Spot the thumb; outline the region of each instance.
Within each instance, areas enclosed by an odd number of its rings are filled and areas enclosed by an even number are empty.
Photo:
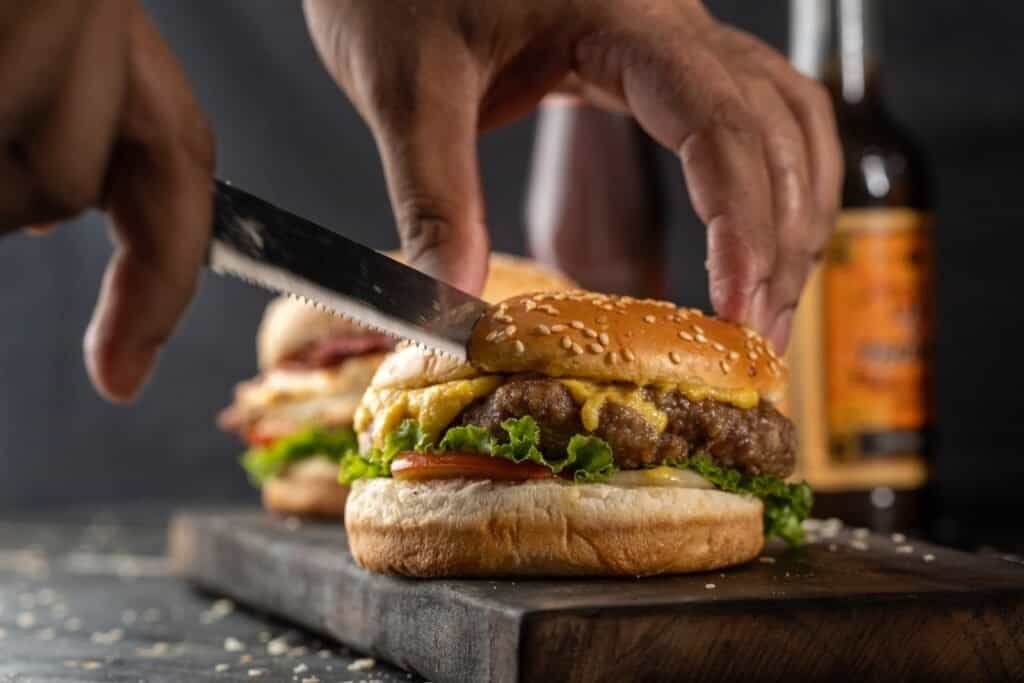
[[[436,79],[422,79],[410,88],[408,83],[395,89],[394,98],[403,100],[377,109],[369,117],[383,162],[390,196],[405,256],[409,264],[472,294],[482,291],[487,272],[489,244],[476,150],[479,95],[471,71],[452,69],[435,73],[446,73],[443,85]]]

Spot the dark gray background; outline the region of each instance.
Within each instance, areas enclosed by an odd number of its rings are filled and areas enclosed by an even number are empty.
[[[895,116],[916,134],[932,164],[936,191],[939,285],[939,490],[947,514],[966,523],[1009,523],[1024,510],[1017,491],[1024,472],[1019,446],[1024,317],[1021,304],[1020,233],[1024,211],[1019,163],[1024,147],[1024,41],[1024,4],[1000,1],[884,2],[884,93]],[[198,296],[143,397],[131,407],[111,407],[96,397],[87,383],[79,344],[109,249],[99,217],[87,216],[46,239],[13,236],[0,247],[0,509],[114,500],[233,500],[254,498],[235,462],[239,444],[214,429],[213,416],[230,398],[232,384],[255,370],[253,333],[267,295],[235,282],[206,275]],[[271,200],[380,248],[396,245],[378,158],[366,129],[320,65],[309,43],[298,2],[271,0],[225,0],[209,3],[146,2],[182,63],[218,135],[219,174]],[[494,247],[520,253],[524,246],[521,210],[533,124],[526,120],[482,138],[481,155]],[[673,296],[680,301],[706,306],[703,235],[689,208],[675,160],[664,154],[659,160],[669,192]],[[782,47],[786,30],[786,3],[710,1],[711,10]]]

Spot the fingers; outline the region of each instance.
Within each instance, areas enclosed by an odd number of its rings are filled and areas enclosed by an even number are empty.
[[[583,40],[576,49],[576,71],[582,80],[622,100],[650,135],[680,156],[694,208],[708,229],[708,257],[709,285],[713,305],[721,315],[764,330],[772,320],[767,305],[767,282],[774,267],[776,246],[768,166],[758,126],[734,77],[713,53],[692,41],[682,50],[678,32],[657,35],[599,34]]]
[[[723,28],[716,32],[717,42],[736,73],[749,103],[757,109],[772,181],[778,249],[776,264],[768,285],[767,305],[775,318],[764,331],[780,349],[785,347],[789,332],[789,324],[804,284],[834,225],[840,191],[842,158],[829,99],[822,87],[794,71],[782,56],[754,38],[735,29]]]
[[[399,79],[375,85],[377,103],[369,117],[381,156],[404,252],[410,264],[473,294],[481,291],[486,277],[489,240],[486,227],[476,148],[478,131],[477,112],[480,94],[473,70],[468,64],[460,64],[458,55],[441,51],[435,57],[449,62],[447,71],[432,70],[421,63],[422,71],[402,77],[401,72],[377,78]],[[444,82],[418,75],[448,73]],[[402,97],[408,98],[405,104],[394,100]]]
[[[132,18],[125,102],[108,184],[107,206],[114,223],[117,247],[103,280],[100,296],[84,342],[87,367],[98,390],[112,400],[127,400],[136,393],[147,376],[162,345],[172,333],[194,292],[210,229],[213,158],[214,151],[209,131],[190,93],[183,74],[145,16],[137,9]]]

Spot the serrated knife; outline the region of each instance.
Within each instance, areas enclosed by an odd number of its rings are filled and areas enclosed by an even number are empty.
[[[228,274],[276,292],[293,295],[371,328],[463,360],[474,324],[488,308],[486,303],[369,248],[218,180],[214,194],[214,221],[208,256],[208,267],[219,274]]]

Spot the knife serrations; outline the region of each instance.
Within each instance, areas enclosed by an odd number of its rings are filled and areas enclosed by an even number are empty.
[[[272,205],[222,181],[217,181],[213,231],[208,258],[211,269],[275,291],[289,294],[367,326],[461,360],[466,359],[466,348],[474,325],[488,306],[482,301],[373,250]]]

